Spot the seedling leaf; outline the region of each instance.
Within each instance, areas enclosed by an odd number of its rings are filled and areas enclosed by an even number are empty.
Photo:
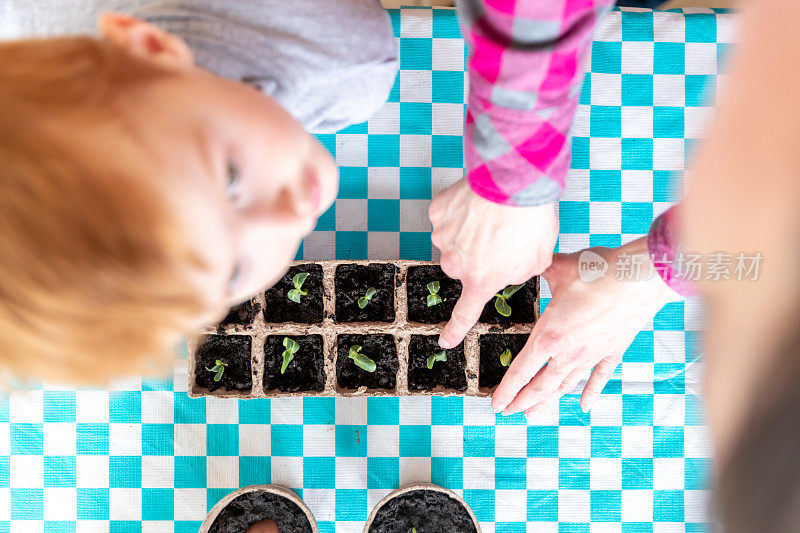
[[[294,354],[299,350],[299,344],[292,339],[288,337],[283,337],[283,346],[286,348],[282,354],[283,359],[280,373],[284,374],[288,366],[295,356]]]
[[[447,361],[446,351],[442,350],[432,354],[427,358],[426,363],[428,369],[432,369],[436,361],[445,362]]]
[[[359,298],[357,304],[360,309],[364,309],[372,298],[377,293],[377,289],[373,287],[369,287],[366,292],[365,295]]]
[[[284,337],[282,344],[286,349],[292,353],[296,353],[299,349],[299,344],[295,341],[289,337]]]
[[[519,285],[512,285],[507,287],[500,293],[496,294],[495,304],[495,308],[500,315],[506,317],[511,316],[512,310],[507,300],[522,288],[524,284]]]
[[[362,347],[359,345],[355,345],[350,348],[348,357],[352,359],[356,365],[366,371],[371,373],[376,370],[376,363],[366,355],[361,352]]]
[[[215,361],[215,365],[211,368],[205,367],[207,371],[216,373],[213,379],[216,382],[220,382],[223,376],[224,371],[228,364],[222,362],[222,361],[218,359]]]
[[[426,298],[426,302],[428,307],[434,306],[442,302],[442,298],[438,294],[440,287],[440,281],[432,281],[427,284],[426,287],[428,289],[429,293]]]
[[[512,311],[511,307],[508,304],[506,300],[501,294],[497,294],[495,301],[495,308],[498,313],[503,316],[507,317],[511,315]]]
[[[521,284],[519,285],[512,285],[505,288],[502,292],[503,297],[506,299],[510,298],[512,296],[521,289],[524,285],[525,284]]]
[[[500,362],[503,367],[508,367],[510,364],[513,356],[511,350],[507,348],[500,354],[499,358]]]
[[[305,272],[302,272],[297,274],[293,277],[292,281],[294,288],[289,290],[287,294],[288,299],[296,303],[300,303],[301,297],[307,295],[309,292],[302,290],[302,286],[309,274]]]
[[[309,274],[305,272],[302,272],[295,275],[292,280],[293,286],[297,289],[301,289],[304,282],[308,276]]]
[[[296,303],[300,303],[303,291],[302,291],[298,289],[292,289],[288,291],[287,295],[288,299]]]
[[[288,366],[295,357],[293,353],[287,350],[285,350],[282,354],[283,359],[280,372],[283,375],[288,367]]]

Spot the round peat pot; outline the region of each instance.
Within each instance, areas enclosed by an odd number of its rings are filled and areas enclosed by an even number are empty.
[[[319,533],[317,523],[311,512],[301,499],[292,491],[280,485],[254,485],[239,489],[227,495],[216,504],[209,513],[199,529],[199,533],[245,533],[250,526],[263,520],[270,519],[277,523],[280,533]]]
[[[362,533],[408,533],[414,530],[418,533],[481,533],[479,523],[471,510],[461,498],[451,491],[429,483],[417,483],[395,490],[378,503],[371,513]]]

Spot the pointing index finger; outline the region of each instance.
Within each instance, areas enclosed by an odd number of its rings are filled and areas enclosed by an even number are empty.
[[[440,347],[451,348],[462,342],[466,335],[478,320],[486,303],[495,293],[483,287],[470,286],[465,284],[461,294],[453,310],[452,316],[441,332],[439,340]]]

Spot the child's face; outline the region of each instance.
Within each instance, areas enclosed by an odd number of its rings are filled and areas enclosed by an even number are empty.
[[[131,28],[144,23],[122,19],[122,25],[108,30],[106,21],[100,24],[109,39],[120,39],[112,32],[121,31],[123,46],[133,46],[137,55],[153,54],[154,61],[176,65],[175,75],[150,83],[126,96],[124,113],[146,150],[148,167],[140,173],[152,178],[187,231],[194,249],[211,268],[197,282],[211,300],[228,305],[240,302],[275,282],[286,270],[304,236],[313,230],[317,219],[333,202],[338,186],[337,169],[327,150],[276,102],[246,85],[218,78],[192,65],[191,54],[182,49],[170,52],[173,37],[156,33],[165,42],[153,47],[152,34],[136,43],[137,36],[124,35]]]
[[[313,230],[317,219],[334,201],[338,185],[337,169],[327,150],[278,104],[247,86],[213,77],[200,70],[153,89],[151,103],[160,116],[150,118],[148,137],[161,146],[154,147],[171,170],[155,174],[169,179],[164,188],[176,213],[197,240],[198,251],[213,268],[209,290],[224,290],[226,303],[237,303],[272,284],[284,273],[304,237]]]

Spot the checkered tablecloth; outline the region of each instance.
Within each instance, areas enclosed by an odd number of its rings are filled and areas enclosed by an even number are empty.
[[[393,488],[414,481],[430,481],[455,490],[471,505],[485,532],[695,532],[705,530],[710,445],[699,402],[701,367],[696,349],[700,306],[693,301],[668,305],[636,339],[591,415],[580,412],[577,394],[569,394],[529,424],[522,416],[494,416],[486,399],[437,397],[348,399],[316,398],[237,401],[211,398],[191,400],[186,396],[185,347],[177,351],[175,377],[167,380],[128,380],[107,391],[46,388],[15,392],[0,405],[0,532],[168,531],[195,532],[209,509],[224,495],[241,486],[269,482],[287,485],[303,496],[325,532],[359,532],[372,506]],[[708,122],[721,76],[716,74],[727,43],[733,41],[735,16],[709,10],[662,12],[615,10],[601,25],[592,51],[574,130],[572,170],[560,208],[560,252],[595,245],[617,246],[645,233],[652,218],[679,196],[688,153]],[[303,258],[433,258],[426,212],[430,197],[462,176],[461,139],[465,92],[464,49],[453,10],[408,9],[392,13],[402,66],[389,102],[370,122],[321,138],[341,167],[341,194],[298,254]]]

